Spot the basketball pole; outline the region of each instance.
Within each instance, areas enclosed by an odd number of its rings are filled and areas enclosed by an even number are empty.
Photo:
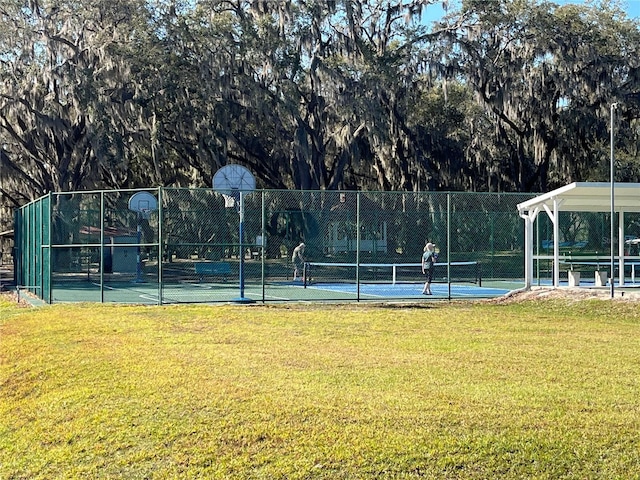
[[[240,253],[239,272],[240,296],[239,300],[243,301],[245,299],[244,292],[245,288],[244,281],[244,255],[243,246],[244,224],[244,192],[240,191],[239,196],[239,255]]]
[[[245,297],[244,292],[245,292],[244,271],[244,245],[243,241],[244,231],[244,199],[245,193],[241,189],[239,192],[239,275],[240,297],[234,301],[238,303],[253,303],[254,300]]]
[[[142,279],[141,256],[141,248],[140,244],[142,239],[141,230],[142,212],[137,212],[137,241],[136,270],[136,283],[142,283],[143,279]]]

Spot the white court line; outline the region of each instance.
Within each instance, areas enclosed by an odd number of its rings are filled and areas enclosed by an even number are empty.
[[[159,300],[158,297],[153,297],[149,295],[145,294],[142,294],[138,297],[152,302],[157,305]],[[163,305],[166,304],[173,304],[178,302],[172,301],[168,301],[163,299]]]
[[[215,285],[207,284],[180,284],[178,289],[197,287],[197,289],[190,291],[178,291],[163,295],[162,304],[188,303],[178,300],[172,300],[172,298],[181,298],[192,297],[196,295],[199,289],[213,290]],[[142,293],[137,296],[144,300],[152,302],[156,304],[159,302],[159,297],[150,293]],[[209,301],[223,302],[224,301],[233,301],[233,298],[227,298],[230,292],[226,291],[224,292],[217,292],[213,294],[219,299]],[[265,293],[264,299],[287,301],[291,301],[296,300],[291,297],[283,297]],[[128,288],[118,288],[104,285],[104,289],[115,291],[119,291],[126,292],[132,290]],[[245,293],[246,297],[253,298],[257,301],[262,301],[262,294],[249,294]],[[100,283],[91,282],[92,285],[100,287]],[[191,302],[194,303],[207,303],[206,302]]]
[[[164,294],[162,304],[169,303],[177,303],[180,301],[174,298],[183,298],[194,297],[194,293],[186,293]],[[203,302],[191,302],[194,303],[206,303],[207,301],[224,302],[233,302],[235,298],[231,298],[226,294],[219,293],[213,296],[215,299],[204,300]],[[140,294],[139,297],[153,302],[158,303],[160,297],[149,294]],[[283,300],[281,301],[294,300],[290,297],[284,297],[267,294],[265,294],[265,300],[269,299],[274,300]],[[245,297],[253,298],[257,301],[262,301],[262,295],[258,294],[249,294],[245,293]],[[180,303],[186,303],[185,301]]]
[[[388,295],[387,292],[380,294],[372,293],[361,290],[360,296],[379,298],[411,298],[415,297],[422,298],[449,298],[449,293],[446,288],[442,289],[432,285],[433,295],[424,295],[420,292],[413,293],[408,291],[402,295]],[[479,297],[483,298],[488,294],[487,290],[503,290],[490,287],[475,287],[460,285],[451,290],[451,297],[465,298],[468,297]],[[327,287],[320,287],[311,285],[306,288],[326,292],[330,292],[334,294],[344,294],[353,296],[357,296],[357,290],[350,291],[342,289],[338,289]],[[491,292],[491,295],[502,295],[502,293]]]
[[[335,294],[343,294],[352,296],[357,298],[358,294],[357,291],[335,290],[337,289],[324,288],[313,286],[308,286],[307,289],[312,289],[317,291],[328,292]],[[363,296],[377,298],[394,298],[387,295],[378,294],[370,293],[365,293],[361,291],[359,296]],[[320,301],[324,299],[312,299]]]

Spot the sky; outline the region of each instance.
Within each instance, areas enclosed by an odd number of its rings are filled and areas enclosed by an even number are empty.
[[[640,0],[624,0],[620,3],[626,12],[628,17],[632,19],[636,19],[640,20]],[[427,7],[426,11],[427,21],[433,21],[442,17],[445,13],[445,11],[442,7],[441,1]],[[588,2],[584,0],[550,0],[551,2],[559,5],[570,4],[583,4]],[[450,7],[455,7],[455,1],[449,0]]]

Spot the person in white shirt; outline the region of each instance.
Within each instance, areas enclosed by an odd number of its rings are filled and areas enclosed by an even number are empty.
[[[304,259],[305,243],[301,243],[296,247],[294,248],[292,256],[292,261],[294,268],[293,281],[297,280],[299,275],[304,282],[303,276],[305,257]]]

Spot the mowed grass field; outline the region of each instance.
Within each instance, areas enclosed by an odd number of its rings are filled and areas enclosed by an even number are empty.
[[[20,308],[0,296],[0,479],[162,479],[185,478],[253,479],[366,479],[371,478],[500,479],[640,479],[640,304],[610,300],[436,303],[413,306],[335,305],[141,307],[86,304]]]

